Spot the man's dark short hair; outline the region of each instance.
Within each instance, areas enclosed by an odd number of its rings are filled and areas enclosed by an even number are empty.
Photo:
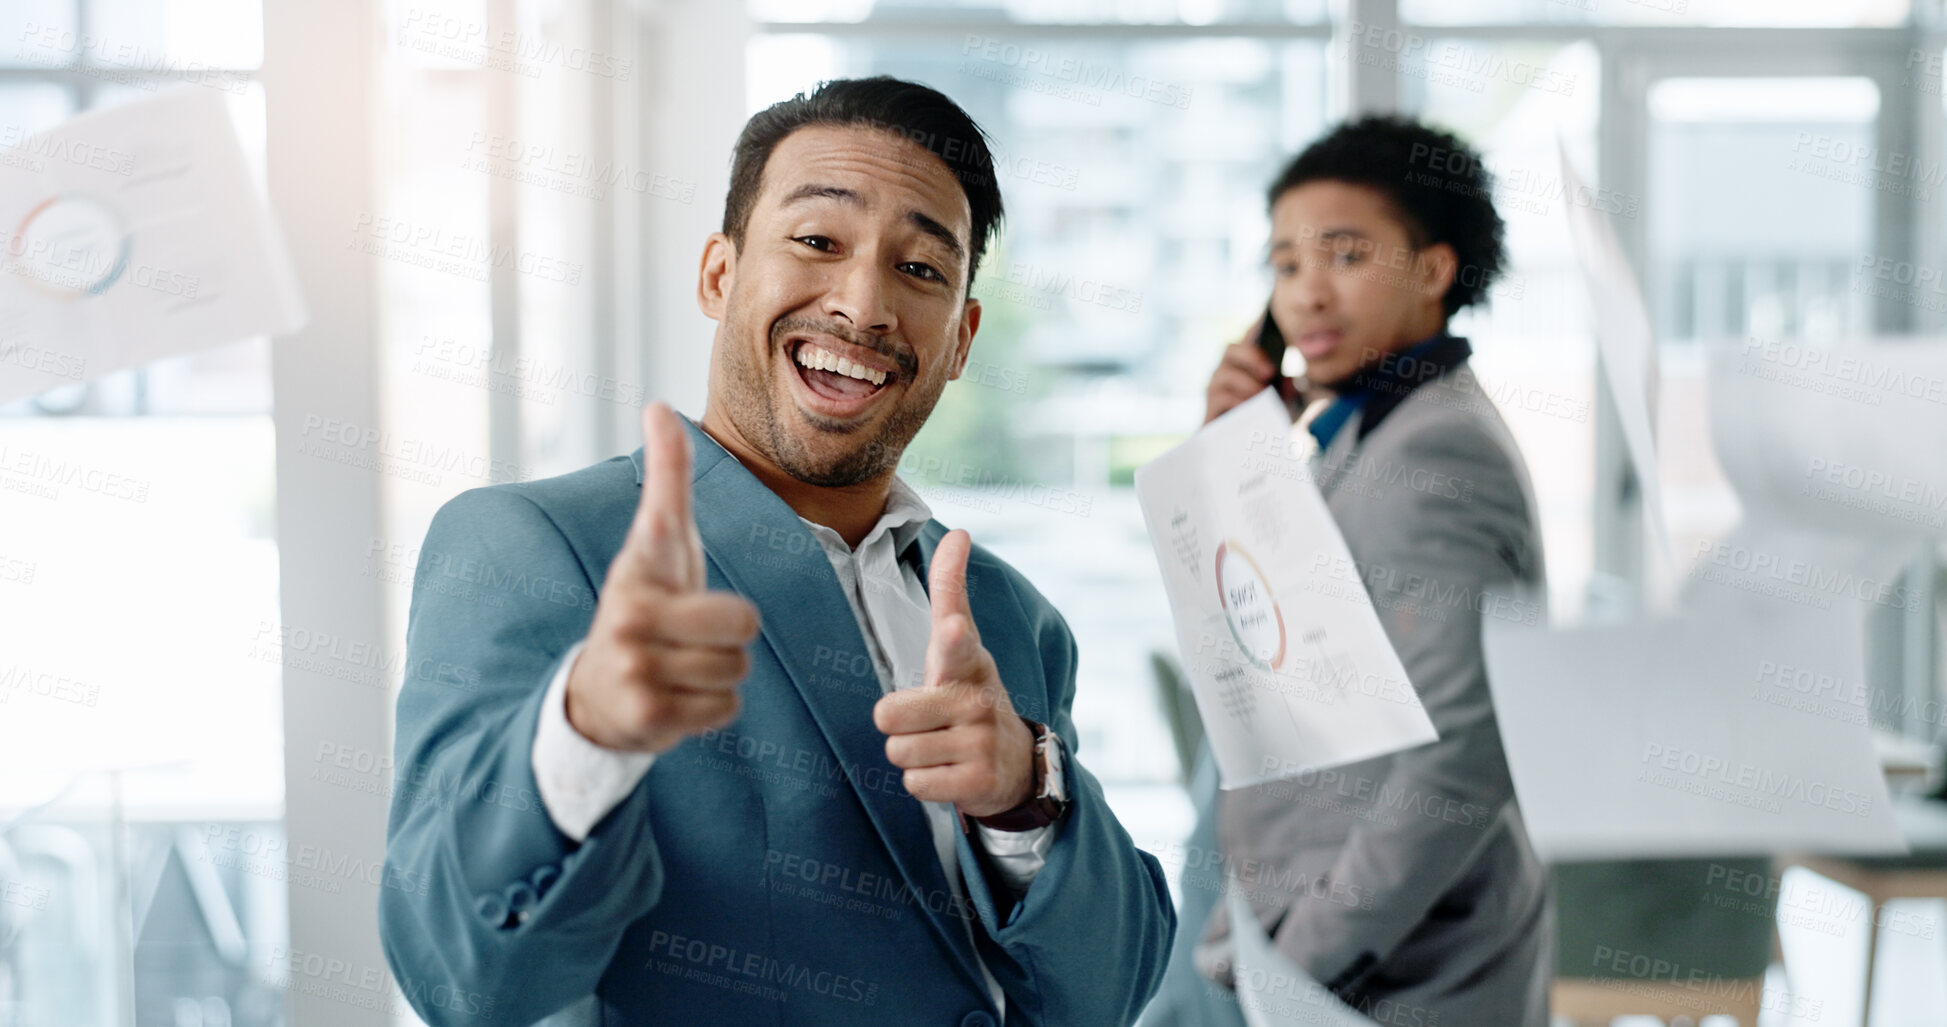
[[[1273,205],[1287,191],[1312,181],[1329,180],[1370,187],[1385,196],[1416,249],[1440,243],[1450,244],[1458,257],[1458,271],[1441,302],[1448,316],[1482,299],[1506,266],[1505,225],[1492,203],[1493,180],[1478,152],[1455,135],[1398,116],[1369,116],[1347,122],[1312,144],[1290,162],[1269,189],[1268,202]]]
[[[734,147],[730,185],[725,204],[722,231],[741,249],[769,157],[777,145],[792,132],[811,125],[866,126],[887,130],[920,146],[941,160],[959,182],[969,202],[972,234],[969,249],[969,288],[988,242],[1005,214],[986,133],[952,100],[931,87],[886,76],[826,81],[810,94],[801,93],[755,114],[745,125]]]

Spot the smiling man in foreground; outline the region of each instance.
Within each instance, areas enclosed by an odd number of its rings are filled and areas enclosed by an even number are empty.
[[[909,82],[838,81],[755,115],[737,142],[723,229],[704,246],[698,303],[718,323],[701,428],[657,404],[644,411],[644,448],[560,478],[467,491],[439,510],[422,549],[408,634],[408,668],[462,666],[466,675],[407,675],[399,706],[387,873],[425,887],[381,890],[381,925],[388,960],[415,1009],[431,1024],[527,1023],[569,1006],[600,1024],[1110,1024],[1131,1022],[1157,985],[1175,922],[1158,862],[1136,849],[1072,753],[1076,646],[1063,620],[1018,572],[944,527],[894,474],[900,455],[966,361],[981,314],[968,286],[1002,213],[990,155],[979,128],[944,95]],[[507,588],[443,589],[436,568],[468,560]]]

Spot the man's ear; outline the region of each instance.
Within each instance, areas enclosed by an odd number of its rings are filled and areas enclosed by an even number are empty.
[[[726,307],[728,294],[733,286],[737,252],[734,242],[722,232],[714,232],[708,238],[702,254],[697,289],[697,300],[701,311],[713,320],[722,321]]]
[[[971,345],[981,319],[982,308],[979,300],[970,297],[966,300],[963,310],[951,373],[948,379],[955,380],[961,377],[970,353]]]
[[[1424,295],[1437,303],[1442,300],[1456,278],[1458,267],[1457,254],[1450,244],[1441,242],[1422,249],[1416,262],[1420,288]]]

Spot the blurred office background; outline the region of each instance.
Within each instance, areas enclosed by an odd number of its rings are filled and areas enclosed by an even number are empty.
[[[1283,160],[1348,111],[1401,110],[1438,122],[1478,144],[1497,173],[1513,264],[1506,279],[1457,325],[1524,450],[1538,493],[1555,618],[1565,623],[1621,616],[1654,587],[1569,240],[1558,144],[1588,179],[1642,279],[1661,348],[1664,439],[1665,481],[1677,555],[1686,563],[1739,516],[1706,439],[1704,356],[1755,339],[1836,343],[1947,330],[1943,307],[1871,295],[1875,261],[1947,266],[1941,73],[1947,23],[1934,0],[531,0],[13,0],[0,8],[0,127],[15,140],[85,111],[185,88],[221,91],[294,255],[311,322],[292,337],[245,339],[0,406],[0,671],[0,972],[0,1027],[415,1024],[384,973],[374,917],[391,769],[391,726],[416,549],[434,509],[465,488],[562,473],[639,446],[637,407],[652,398],[700,415],[711,326],[693,304],[696,256],[720,217],[731,141],[746,115],[830,77],[887,73],[932,83],[962,103],[996,140],[1009,219],[974,288],[988,309],[968,377],[950,388],[905,466],[936,512],[1022,567],[1065,613],[1081,642],[1080,749],[1140,846],[1167,851],[1193,819],[1151,654],[1174,650],[1167,608],[1130,486],[1132,471],[1196,427],[1209,368],[1260,312],[1267,292],[1265,186]],[[1764,1025],[1859,1023],[1869,925],[1797,940],[1784,921],[1771,981],[1821,1004],[1766,1008]],[[1937,610],[1929,604],[1874,623],[1873,687],[1927,699],[1875,725],[1925,762],[1940,733]],[[1872,1025],[1947,1023],[1947,931],[1889,933],[1879,945]],[[46,459],[138,480],[142,496],[31,484]],[[1936,554],[1915,551],[1906,580],[1932,597]],[[1914,167],[1890,179],[1853,155],[1869,151]],[[1947,907],[1923,898],[1898,907],[1937,926]]]

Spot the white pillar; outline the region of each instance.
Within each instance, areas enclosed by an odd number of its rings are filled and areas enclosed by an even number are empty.
[[[376,646],[384,639],[384,605],[380,579],[360,576],[360,556],[380,529],[380,479],[369,470],[306,456],[299,451],[306,416],[325,416],[368,427],[379,427],[377,352],[379,335],[375,262],[345,246],[354,217],[374,210],[372,115],[375,45],[381,37],[374,0],[277,0],[264,5],[265,58],[263,76],[268,112],[268,170],[273,207],[287,235],[311,318],[307,328],[272,344],[281,617],[285,627]],[[390,692],[293,667],[287,658],[283,671],[285,754],[285,825],[291,854],[311,845],[335,858],[382,860],[386,809],[383,796],[339,787],[310,777],[322,744],[389,754]],[[289,951],[271,975],[292,978],[288,1002],[290,1027],[390,1027],[386,1012],[304,992],[302,969],[291,971],[291,954],[313,954],[341,962],[352,981],[385,968],[377,930],[377,889],[356,875],[345,875],[336,895],[306,887],[289,886]]]

